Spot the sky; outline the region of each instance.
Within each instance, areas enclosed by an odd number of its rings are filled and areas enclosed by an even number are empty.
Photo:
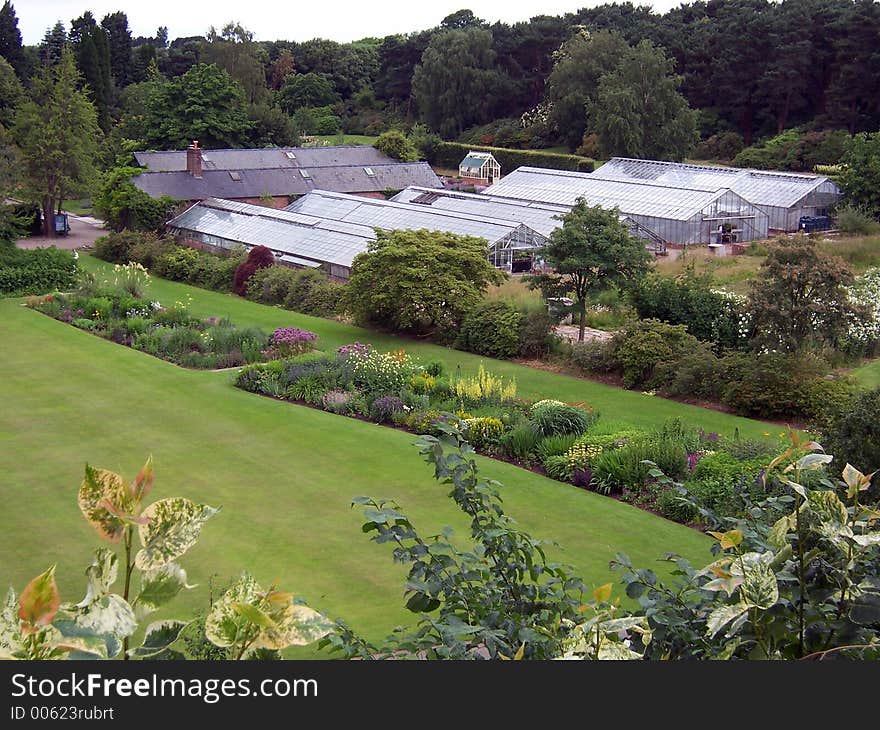
[[[46,30],[60,20],[68,27],[71,20],[90,10],[98,21],[107,14],[120,10],[126,13],[133,36],[154,36],[158,26],[168,26],[169,39],[205,34],[212,25],[219,28],[233,19],[252,31],[257,40],[288,40],[301,41],[319,37],[345,42],[373,36],[377,37],[426,29],[437,25],[446,16],[462,8],[470,8],[477,16],[489,21],[517,22],[539,14],[558,15],[585,7],[602,4],[602,0],[543,0],[539,3],[514,0],[348,0],[262,2],[252,5],[241,0],[213,0],[209,2],[169,0],[12,0],[25,45],[34,45],[41,41]],[[652,5],[659,13],[679,4],[679,0],[633,0],[639,4]]]

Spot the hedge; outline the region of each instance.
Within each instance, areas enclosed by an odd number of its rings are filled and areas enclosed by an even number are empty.
[[[17,249],[10,244],[2,243],[0,247],[0,296],[19,296],[40,294],[72,288],[77,277],[77,265],[71,252],[53,247],[28,250]]]
[[[537,150],[522,150],[476,145],[470,145],[453,142],[442,142],[434,147],[428,160],[431,164],[450,169],[457,169],[460,162],[470,150],[492,152],[502,169],[502,174],[506,174],[521,166],[529,166],[571,171],[592,172],[595,168],[595,161],[589,158]]]

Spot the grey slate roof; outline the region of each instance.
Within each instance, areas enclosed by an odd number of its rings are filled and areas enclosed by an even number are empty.
[[[367,166],[393,162],[393,160],[371,146],[341,146],[202,150],[202,170],[243,170],[252,169],[342,166],[350,165]],[[134,153],[137,163],[153,172],[186,171],[186,149],[165,151],[143,151]]]
[[[316,188],[352,193],[400,190],[408,186],[442,187],[442,183],[426,162],[401,163],[397,162],[383,162],[365,166],[358,165],[305,168],[300,169],[287,167],[229,170],[203,170],[202,178],[196,178],[185,171],[145,172],[133,178],[134,186],[154,197],[167,195],[177,200],[204,200],[210,198],[258,198],[262,196],[302,195]],[[237,172],[240,180],[233,180],[229,172]],[[373,172],[369,175],[365,167]],[[302,170],[309,176],[303,177]]]
[[[368,242],[376,237],[374,232],[370,227],[334,221],[323,220],[315,217],[235,201],[208,199],[195,204],[167,224],[171,232],[189,232],[203,234],[250,246],[264,245],[280,255],[284,260],[293,261],[301,265],[314,266],[327,263],[350,267],[355,256],[367,250]]]

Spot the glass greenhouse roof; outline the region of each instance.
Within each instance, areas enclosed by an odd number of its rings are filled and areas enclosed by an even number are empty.
[[[350,267],[355,256],[367,249],[369,241],[376,237],[371,227],[336,221],[330,221],[315,217],[235,201],[208,199],[192,206],[167,224],[170,228],[210,235],[250,246],[262,245],[286,255],[288,260],[297,261],[301,259]]]
[[[492,244],[513,233],[522,223],[517,220],[503,219],[469,212],[450,209],[435,208],[421,204],[382,200],[322,190],[314,190],[285,207],[287,211],[339,222],[379,228],[385,230],[416,230],[425,229],[483,238]]]
[[[483,216],[522,224],[547,237],[555,229],[561,226],[561,221],[556,218],[570,211],[570,206],[549,204],[537,202],[489,197],[485,195],[411,186],[399,193],[390,200],[397,202],[418,204],[432,210],[445,210],[473,216]]]
[[[729,188],[755,205],[786,208],[794,206],[803,198],[818,188],[823,188],[822,192],[840,194],[837,186],[827,178],[811,174],[711,166],[659,161],[624,158],[613,158],[592,173],[595,178],[640,181],[664,186],[711,190]]]
[[[618,207],[622,214],[677,220],[688,220],[710,205],[718,198],[729,191],[722,189],[708,189],[676,187],[638,180],[626,179],[602,178],[595,173],[584,173],[529,167],[520,167],[486,189],[483,194],[496,197],[546,202],[552,204],[573,206],[578,198],[584,198],[588,204],[609,208]]]

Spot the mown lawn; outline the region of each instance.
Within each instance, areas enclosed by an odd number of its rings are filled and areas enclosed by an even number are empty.
[[[402,604],[404,568],[392,564],[387,547],[373,545],[360,530],[360,512],[348,506],[352,497],[363,494],[395,499],[428,536],[448,524],[464,535],[467,525],[417,454],[411,434],[252,395],[231,387],[232,373],[188,371],[60,323],[8,299],[0,301],[0,340],[3,344],[4,377],[0,381],[0,482],[3,498],[0,549],[3,582],[22,588],[27,580],[56,562],[63,600],[80,600],[84,586],[84,570],[99,540],[78,512],[76,494],[85,461],[133,476],[148,454],[154,455],[156,475],[155,499],[178,494],[224,508],[205,528],[201,542],[183,560],[197,589],[177,599],[169,615],[186,615],[207,606],[210,585],[250,569],[264,585],[276,580],[331,616],[342,617],[366,635],[377,638],[408,618]],[[569,560],[592,585],[613,580],[607,564],[617,551],[628,552],[638,564],[648,565],[665,551],[676,551],[702,563],[710,559],[708,539],[697,532],[604,497],[564,485],[503,463],[480,458],[482,469],[502,482],[507,509],[532,533],[559,542],[553,556]],[[230,314],[239,321],[272,325],[309,319],[194,289],[193,308],[201,313]],[[365,334],[326,324],[323,330],[332,345]],[[184,288],[156,280],[153,295],[164,300],[186,293]]]
[[[864,365],[854,369],[849,373],[858,383],[866,388],[875,388],[880,387],[880,359],[876,359]]]
[[[537,399],[550,397],[574,403],[582,402],[592,406],[607,420],[648,428],[660,426],[668,419],[677,417],[694,426],[732,436],[738,431],[741,436],[760,438],[767,434],[776,434],[780,427],[757,421],[609,386],[589,380],[543,371],[509,362],[493,360],[453,349],[378,333],[335,321],[312,317],[282,309],[258,304],[228,295],[154,278],[152,282],[151,296],[165,304],[191,299],[189,307],[198,316],[229,316],[236,324],[259,326],[268,331],[280,326],[298,326],[316,332],[321,339],[321,348],[328,350],[356,341],[367,342],[382,350],[404,349],[424,362],[438,360],[443,362],[448,372],[476,373],[481,362],[493,373],[516,379],[519,396]],[[86,268],[106,276],[112,272],[112,266],[91,256],[81,256],[80,263]]]

